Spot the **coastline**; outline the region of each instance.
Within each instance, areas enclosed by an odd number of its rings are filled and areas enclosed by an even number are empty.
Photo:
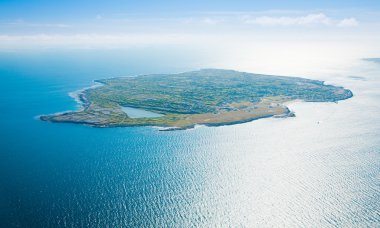
[[[86,106],[87,100],[84,95],[85,95],[84,92],[90,89],[92,89],[103,86],[104,84],[95,80],[91,83],[93,83],[93,85],[76,90],[68,93],[69,97],[73,98],[74,100],[77,104],[77,109],[75,110],[69,110],[58,112],[57,112],[50,114],[43,114],[35,116],[35,118],[40,120],[50,122],[55,122],[47,119],[46,118],[46,117],[56,115],[63,115],[70,112],[77,112],[84,111]],[[71,122],[73,123],[75,123],[76,122]],[[66,122],[69,123],[71,123],[70,122]]]
[[[104,86],[104,84],[96,80],[92,81],[93,85],[86,87],[83,88],[72,92],[69,92],[68,95],[74,99],[76,103],[82,107],[79,107],[79,111],[83,109],[87,102],[87,100],[84,95],[85,95],[84,92],[90,89],[94,89],[99,87]]]
[[[92,124],[85,121],[80,122],[76,121],[57,121],[49,119],[45,119],[42,115],[40,118],[41,120],[50,122],[55,123],[66,123],[79,124],[91,127],[98,128],[107,128],[130,127],[149,127],[156,128],[160,131],[167,131],[186,130],[193,129],[197,127],[197,126],[202,127],[202,126],[209,127],[216,127],[233,125],[246,123],[261,119],[270,118],[282,118],[295,117],[294,112],[290,110],[287,106],[284,105],[286,111],[280,114],[271,114],[259,116],[252,117],[250,118],[233,121],[229,121],[216,123],[195,123],[190,125],[184,126],[171,126],[167,125],[145,124]],[[294,101],[287,101],[286,103],[296,102]],[[60,114],[66,114],[64,112]]]

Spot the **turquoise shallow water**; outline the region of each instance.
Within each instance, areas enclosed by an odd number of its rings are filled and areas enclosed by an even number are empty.
[[[244,124],[220,127],[204,127],[183,131],[161,132],[151,127],[99,129],[70,124],[53,124],[36,120],[37,115],[73,109],[78,107],[68,93],[90,85],[92,80],[101,78],[144,73],[178,72],[188,70],[187,66],[179,64],[173,69],[171,61],[157,63],[149,68],[134,56],[123,61],[113,59],[106,53],[95,58],[93,54],[52,53],[34,54],[7,53],[0,56],[0,138],[0,219],[2,227],[104,227],[141,226],[150,227],[189,227],[193,226],[210,227],[261,227],[286,226],[291,227],[380,226],[380,102],[380,67],[374,63],[365,63],[349,66],[343,71],[334,70],[315,77],[353,89],[355,96],[351,99],[337,103],[292,103],[289,107],[296,112],[297,118],[279,119],[264,119]]]

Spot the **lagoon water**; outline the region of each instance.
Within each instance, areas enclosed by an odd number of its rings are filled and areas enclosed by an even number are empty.
[[[361,62],[346,66],[342,69],[326,69],[303,76],[325,80],[329,83],[342,85],[353,90],[354,98],[337,103],[311,103],[295,102],[289,106],[296,114],[296,118],[276,119],[265,119],[238,125],[218,127],[202,127],[190,130],[163,132],[151,127],[101,129],[71,124],[56,124],[39,121],[35,117],[39,115],[74,109],[78,107],[68,93],[90,85],[92,80],[99,78],[149,73],[176,72],[189,70],[182,65],[176,68],[160,63],[150,68],[130,59],[129,65],[124,62],[106,61],[106,57],[97,59],[91,55],[58,55],[46,53],[39,55],[6,53],[0,55],[0,219],[1,227],[222,227],[379,227],[380,221],[380,64]]]
[[[154,112],[141,109],[134,108],[130,107],[122,107],[123,112],[125,112],[128,116],[130,118],[149,118],[160,117],[164,115],[157,113]]]

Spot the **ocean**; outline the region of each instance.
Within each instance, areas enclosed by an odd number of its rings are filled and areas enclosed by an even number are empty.
[[[201,60],[187,56],[181,58],[163,59],[146,51],[142,54],[115,55],[110,51],[101,52],[88,50],[78,53],[53,51],[0,53],[0,227],[284,227],[380,227],[380,63],[357,60],[353,63],[333,68],[309,69],[302,77],[324,80],[329,84],[340,85],[352,90],[355,97],[336,103],[307,103],[299,101],[288,104],[297,117],[280,119],[270,118],[237,125],[217,127],[198,127],[189,130],[162,132],[153,127],[109,128],[102,129],[73,124],[49,123],[38,120],[38,115],[77,109],[79,105],[67,94],[92,85],[95,79],[153,73],[172,73],[198,69]]]

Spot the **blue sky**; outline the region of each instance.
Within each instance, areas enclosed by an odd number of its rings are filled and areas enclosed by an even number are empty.
[[[346,57],[367,57],[380,56],[380,0],[322,0],[316,1],[294,0],[275,0],[257,1],[239,0],[229,1],[221,0],[163,1],[126,1],[118,0],[102,1],[92,0],[80,1],[68,0],[62,1],[32,0],[0,0],[0,51],[35,49],[35,50],[56,49],[93,49],[166,48],[180,52],[184,48],[198,53],[223,57],[225,65],[232,62],[232,56],[237,64],[251,65],[252,61],[267,60],[269,69],[275,59],[279,64],[290,65],[302,59],[308,62],[326,59],[326,55],[336,59]]]
[[[167,14],[177,14],[201,11],[259,11],[279,9],[284,10],[325,10],[358,9],[376,10],[380,8],[380,1],[374,0],[320,0],[316,1],[294,0],[269,0],[263,1],[241,0],[228,1],[222,0],[211,0],[173,1],[150,1],[144,0],[134,1],[112,0],[107,1],[89,0],[82,1],[68,0],[62,1],[34,0],[0,0],[0,19],[5,20],[18,19],[22,18],[26,20],[49,20],[54,21],[59,20],[70,21],[81,20],[93,17],[99,14],[105,14],[109,15],[116,14],[134,14],[136,17],[141,14],[153,16],[161,16]]]
[[[209,25],[224,24],[226,32],[229,27],[241,27],[241,23],[235,23],[239,20],[245,24],[264,25],[262,18],[254,24],[254,19],[260,17],[274,17],[272,22],[283,17],[292,25],[297,25],[297,22],[292,23],[288,21],[300,19],[319,14],[331,21],[324,24],[335,25],[345,19],[352,20],[340,24],[359,24],[359,21],[371,23],[377,23],[380,2],[373,0],[323,0],[315,1],[293,0],[270,0],[262,1],[236,0],[232,1],[218,0],[168,1],[149,1],[145,0],[135,1],[126,1],[118,0],[100,1],[94,0],[76,1],[72,0],[58,1],[37,0],[33,1],[27,0],[0,0],[0,35],[39,34],[54,34],[101,33],[106,34],[115,33],[138,32],[158,29],[168,32],[181,32],[185,27],[192,28],[197,32],[202,29],[201,23],[196,27],[197,22],[203,22]],[[323,24],[323,18],[319,18],[321,23],[308,23],[311,24]],[[280,21],[277,25],[281,25]]]

